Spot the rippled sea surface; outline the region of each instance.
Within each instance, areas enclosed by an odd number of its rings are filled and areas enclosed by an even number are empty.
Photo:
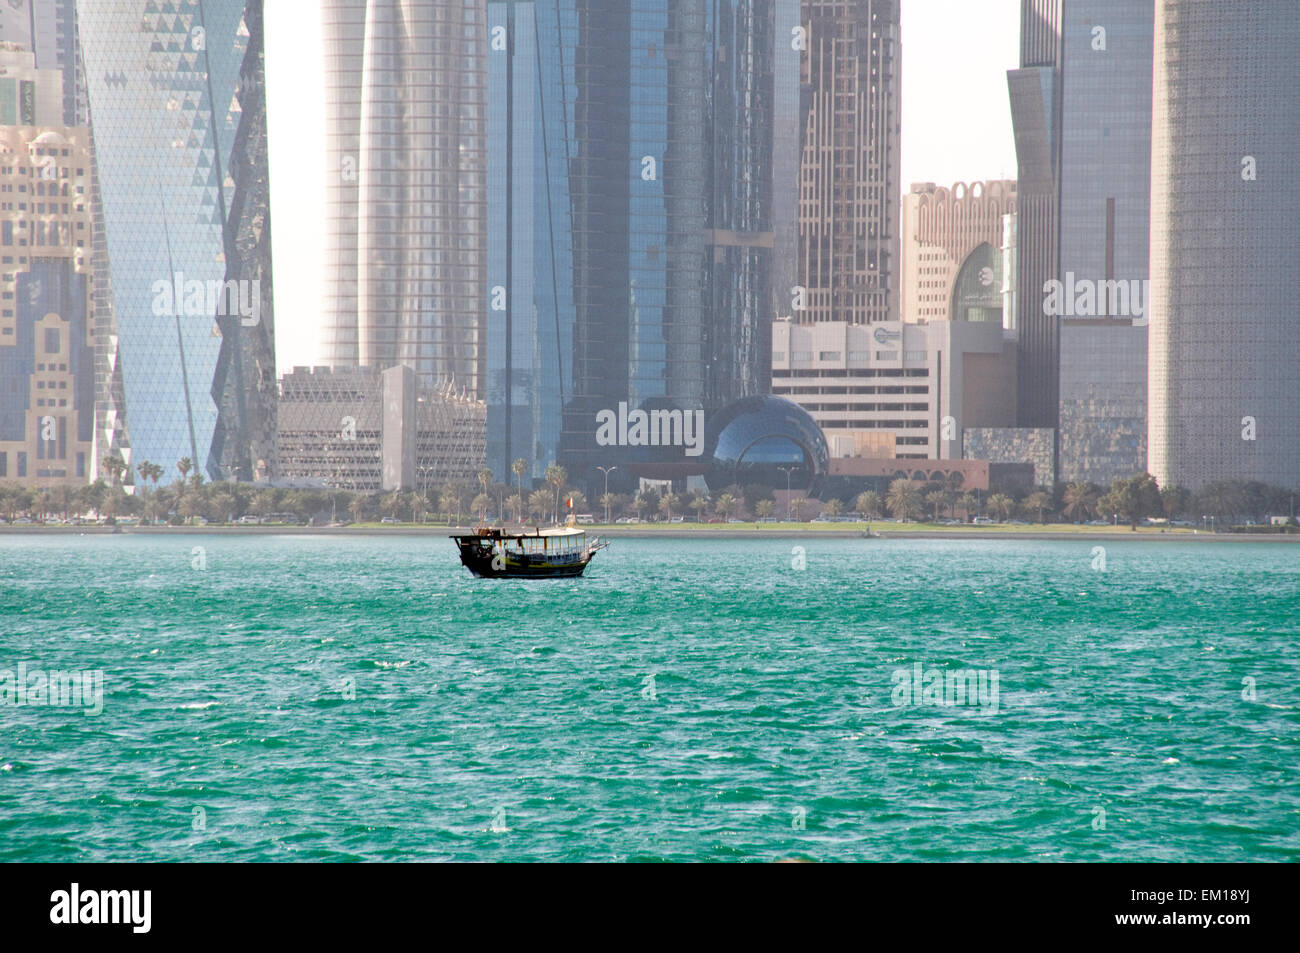
[[[773,860],[1300,860],[1300,546],[1107,542],[1103,572],[1092,542],[839,540],[616,540],[578,581],[480,581],[467,574],[447,538],[139,536],[0,536],[0,667],[104,671],[103,714],[37,705],[0,707],[0,860]],[[984,670],[986,693],[970,705],[908,704],[916,663],[928,671]]]

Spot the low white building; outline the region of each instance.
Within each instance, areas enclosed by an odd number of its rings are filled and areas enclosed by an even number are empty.
[[[1015,342],[999,323],[938,321],[925,324],[886,322],[854,325],[839,321],[802,325],[780,320],[773,325],[772,392],[797,402],[813,416],[825,435],[832,458],[959,459],[964,427],[1012,427],[1015,422],[1016,372]]]

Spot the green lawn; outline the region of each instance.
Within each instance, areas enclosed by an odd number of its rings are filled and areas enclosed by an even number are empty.
[[[932,523],[902,523],[881,521],[845,522],[791,522],[697,523],[692,521],[674,524],[654,523],[604,525],[589,525],[584,528],[593,532],[610,531],[636,531],[640,530],[685,532],[700,531],[752,532],[756,528],[765,530],[811,532],[832,531],[844,532],[863,531],[869,527],[876,533],[1003,533],[1068,533],[1167,534],[1178,533],[1191,535],[1195,530],[1188,528],[1152,527],[1139,527],[1133,532],[1127,524],[1098,526],[1055,523],[1020,525],[1009,524],[975,525],[971,524],[943,525]]]

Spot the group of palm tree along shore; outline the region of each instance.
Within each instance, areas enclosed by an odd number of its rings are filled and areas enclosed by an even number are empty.
[[[852,496],[811,499],[794,494],[781,505],[773,488],[761,484],[733,485],[716,492],[677,493],[650,487],[634,494],[604,493],[592,503],[570,483],[565,467],[551,466],[534,486],[525,480],[527,462],[514,461],[511,483],[495,482],[491,469],[481,468],[475,481],[450,481],[416,491],[370,492],[345,488],[281,489],[246,483],[208,482],[188,457],[176,462],[177,479],[160,486],[164,468],[147,460],[135,465],[133,493],[123,487],[130,470],[118,454],[110,454],[101,462],[103,477],[86,486],[0,483],[0,516],[9,522],[25,517],[35,521],[87,519],[109,522],[128,516],[150,523],[304,522],[441,521],[460,526],[463,520],[524,523],[561,522],[567,514],[591,513],[605,523],[634,518],[639,521],[807,520],[855,515],[867,519],[893,518],[904,522],[952,519],[967,522],[977,518],[1077,523],[1095,519],[1135,525],[1147,518],[1214,520],[1220,524],[1265,522],[1270,515],[1293,514],[1296,491],[1245,480],[1219,481],[1193,493],[1179,487],[1160,488],[1148,473],[1117,480],[1108,489],[1085,483],[983,492],[961,488],[960,478],[928,482],[894,479],[883,494],[870,490]]]

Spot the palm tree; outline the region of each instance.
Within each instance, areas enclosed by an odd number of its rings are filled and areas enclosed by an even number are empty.
[[[486,511],[490,504],[491,499],[490,494],[490,490],[492,483],[492,472],[490,468],[484,467],[477,472],[477,478],[482,488],[482,495],[487,495],[489,498],[489,502],[481,507],[482,519],[486,522]],[[480,509],[476,503],[472,503],[473,508]]]
[[[366,502],[364,496],[356,493],[347,507],[355,522],[360,522],[365,512]]]
[[[157,482],[163,472],[160,466],[145,460],[136,465],[136,469],[140,477],[142,489],[145,482],[149,481],[153,483],[153,487],[144,501],[145,517],[152,521],[153,516],[151,511],[156,508],[153,502],[157,487]]]
[[[964,483],[964,474],[958,471],[950,471],[944,475],[942,482],[943,484],[942,489],[948,497],[951,505],[955,505],[955,501],[961,494],[961,490]]]
[[[924,498],[925,502],[934,507],[934,519],[937,523],[940,517],[940,508],[947,503],[947,494],[941,490],[935,490],[927,493]]]
[[[674,512],[680,505],[680,496],[670,491],[662,496],[659,503],[659,509],[670,523],[671,523]]]
[[[471,504],[473,509],[480,513],[480,519],[485,525],[487,521],[486,511],[490,507],[492,500],[491,496],[486,493],[480,493],[474,499]]]
[[[264,518],[268,516],[276,510],[276,498],[274,492],[270,490],[264,490],[257,493],[253,498],[249,507],[254,514],[260,517]]]
[[[1072,519],[1076,516],[1087,516],[1089,512],[1093,510],[1096,502],[1094,493],[1087,484],[1080,482],[1072,482],[1066,488],[1064,495],[1064,514]]]
[[[528,471],[528,462],[523,458],[518,458],[512,463],[511,468],[512,472],[516,475],[518,483],[518,493],[521,500],[523,499],[522,480],[523,475]],[[520,515],[520,522],[522,523],[523,519],[521,510]]]
[[[869,517],[873,516],[880,512],[881,503],[881,499],[878,493],[874,491],[865,491],[857,496],[855,503],[855,510],[860,513]]]
[[[82,490],[83,499],[87,508],[95,513],[97,519],[100,515],[107,491],[107,488],[102,478],[96,480]],[[12,521],[12,513],[9,517]]]
[[[1044,523],[1044,511],[1052,505],[1052,497],[1047,493],[1041,490],[1033,493],[1025,500],[1025,507],[1032,510],[1037,510],[1040,524]]]
[[[775,508],[775,504],[774,500],[768,499],[758,500],[755,507],[756,515],[759,519],[765,519],[770,518]]]
[[[447,482],[440,491],[440,497],[443,504],[443,508],[451,526],[451,515],[454,509],[455,515],[455,522],[459,524],[461,512],[464,501],[464,494],[461,486],[453,482]]]
[[[645,490],[637,494],[633,500],[632,505],[637,515],[639,521],[642,517],[644,510],[652,506],[652,502],[650,496]]]
[[[554,497],[553,522],[558,523],[559,498],[560,492],[567,479],[567,472],[565,468],[557,465],[553,465],[546,468],[545,473],[545,480],[554,487]]]
[[[602,495],[600,499],[600,504],[604,507],[606,524],[610,523],[610,510],[617,502],[618,498],[616,494],[607,492]]]
[[[842,501],[837,498],[832,498],[823,506],[823,512],[826,516],[833,517],[840,516],[844,511],[844,505]]]
[[[907,478],[899,478],[891,481],[886,500],[886,505],[894,516],[908,522],[920,507],[920,494]]]
[[[518,493],[509,495],[504,502],[507,508],[514,511],[517,522],[522,523],[523,519],[522,509],[523,503],[522,497]],[[504,513],[501,520],[504,522]]]
[[[700,494],[696,494],[688,505],[690,509],[695,511],[697,524],[701,519],[702,512],[708,509],[709,505],[709,501],[706,495]]]
[[[796,496],[791,501],[790,507],[793,513],[793,517],[795,521],[803,521],[803,509],[807,503],[807,499],[801,496]]]
[[[70,512],[75,495],[73,488],[65,484],[56,487],[55,494],[57,506],[62,515],[62,517],[66,522],[70,517]]]
[[[112,486],[119,486],[124,474],[130,469],[119,452],[113,451],[103,457],[101,461],[101,467],[109,474],[109,481]]]
[[[715,504],[715,510],[725,521],[735,509],[737,504],[737,500],[732,494],[723,492],[719,497]]]
[[[549,491],[543,488],[539,488],[531,493],[528,500],[529,506],[529,513],[539,519],[543,518],[547,509],[551,503],[551,495]]]
[[[225,522],[230,520],[236,503],[236,497],[234,492],[228,484],[213,484],[213,488],[207,500],[206,515],[211,520],[219,522]]]
[[[1014,500],[1005,494],[994,494],[988,501],[988,507],[989,511],[998,516],[999,519],[1004,520],[1008,518],[1015,506]]]
[[[972,492],[967,492],[960,497],[957,505],[961,507],[969,520],[971,516],[978,514],[979,504],[978,496]]]

